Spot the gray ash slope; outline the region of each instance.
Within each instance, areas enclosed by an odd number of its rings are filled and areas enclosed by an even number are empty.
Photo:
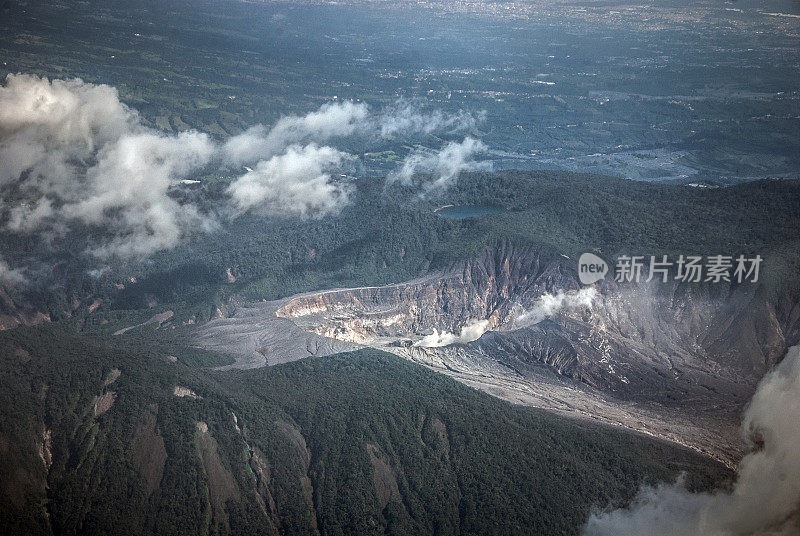
[[[551,308],[535,324],[520,322],[521,316],[554,296],[574,296],[581,291],[574,260],[552,249],[501,245],[450,269],[401,284],[314,292],[240,308],[228,318],[212,321],[198,329],[196,343],[208,349],[225,350],[238,356],[236,367],[245,368],[331,354],[362,346],[382,348],[507,400],[613,424],[689,446],[731,464],[739,457],[738,418],[761,376],[800,340],[800,303],[795,292],[777,291],[766,283],[721,285],[669,283],[616,284],[610,277],[593,287],[590,305],[578,299],[574,305]],[[473,321],[485,321],[486,332],[474,341],[459,341],[436,347],[420,346],[420,341],[434,330],[456,334]],[[799,288],[786,283],[782,288]]]

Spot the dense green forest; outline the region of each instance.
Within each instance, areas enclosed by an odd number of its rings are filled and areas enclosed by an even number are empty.
[[[278,529],[284,534],[577,534],[592,505],[623,502],[641,482],[675,478],[678,471],[690,471],[694,487],[703,488],[729,475],[724,468],[686,450],[612,429],[569,420],[503,402],[396,357],[372,350],[308,360],[254,371],[214,373],[140,343],[75,337],[54,326],[10,330],[0,333],[0,402],[5,407],[0,424],[0,532],[7,534],[274,534]]]
[[[357,179],[352,203],[339,214],[317,219],[284,218],[250,214],[237,218],[213,233],[197,235],[173,251],[162,252],[138,264],[107,264],[99,277],[88,273],[98,262],[81,256],[87,239],[85,231],[74,232],[61,247],[37,244],[35,237],[6,236],[1,239],[8,251],[29,251],[51,267],[42,276],[49,286],[37,293],[19,289],[21,300],[29,300],[56,320],[71,317],[77,328],[106,331],[146,320],[153,312],[147,308],[155,303],[175,311],[177,322],[200,322],[217,314],[217,309],[245,300],[273,299],[302,291],[403,281],[432,270],[442,269],[501,242],[523,246],[547,245],[570,256],[593,250],[610,259],[620,254],[639,255],[677,254],[714,255],[760,254],[765,257],[763,277],[776,292],[799,270],[800,180],[765,180],[724,188],[700,188],[636,182],[609,177],[561,172],[505,172],[464,174],[452,189],[435,198],[421,198],[409,188],[387,187],[382,179]],[[434,209],[445,204],[496,206],[505,211],[475,218],[450,219],[439,216]],[[196,186],[183,194],[212,206],[225,184],[220,180]],[[87,308],[99,298],[101,307],[90,314]]]
[[[88,0],[72,3],[45,1],[0,3],[0,84],[13,72],[111,86],[137,126],[179,144],[178,133],[201,132],[216,146],[205,168],[165,177],[164,196],[202,214],[207,227],[181,230],[163,251],[135,259],[97,256],[97,249],[125,232],[81,217],[43,227],[11,226],[13,209],[31,207],[37,197],[56,209],[66,200],[32,169],[4,177],[0,206],[0,531],[8,535],[252,535],[495,534],[578,535],[592,508],[627,505],[641,484],[672,481],[684,471],[691,490],[726,489],[732,471],[695,451],[615,428],[504,402],[417,364],[373,349],[249,370],[222,371],[233,358],[194,347],[198,325],[249,304],[313,290],[394,283],[453,268],[491,248],[541,248],[573,259],[589,250],[610,261],[620,255],[760,255],[764,260],[756,293],[780,296],[740,322],[725,312],[720,337],[739,337],[765,355],[797,338],[796,307],[800,285],[800,128],[798,118],[796,10],[729,9],[726,5],[632,5],[610,12],[603,5],[579,6],[493,2],[368,2],[221,2],[217,0]],[[418,112],[423,123],[469,118],[465,126],[390,130],[296,139],[298,143],[325,143],[352,157],[324,178],[348,194],[343,210],[320,217],[286,217],[253,208],[236,213],[228,188],[249,169],[223,157],[222,144],[260,124],[269,132],[283,118],[303,118],[323,105],[346,102],[365,106],[378,123]],[[405,186],[386,179],[418,155],[432,154],[467,136],[482,143],[472,168],[497,171],[456,173],[443,191],[428,188],[438,178],[414,175]],[[102,142],[88,156],[68,159],[81,179],[101,160]],[[440,212],[446,206],[491,208],[485,215],[459,219]],[[541,346],[545,352],[584,356],[571,344]],[[669,373],[694,381],[689,366],[670,362]],[[650,330],[626,347],[646,354]],[[733,285],[714,285],[708,295],[734,296]],[[592,386],[569,365],[552,369]],[[672,352],[673,344],[653,344],[653,351]],[[700,305],[696,324],[710,324]],[[50,149],[24,144],[22,153]],[[14,121],[1,138],[15,137]],[[112,189],[127,176],[114,174]]]

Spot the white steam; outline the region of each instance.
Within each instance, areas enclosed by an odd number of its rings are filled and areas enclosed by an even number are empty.
[[[518,326],[533,325],[553,316],[562,311],[567,310],[567,311],[591,308],[597,295],[597,290],[593,287],[587,287],[576,291],[559,291],[555,294],[544,294],[537,300],[531,308],[523,312],[516,317],[515,322]]]
[[[427,335],[412,345],[416,347],[442,347],[457,343],[465,343],[472,342],[480,338],[490,328],[490,324],[488,320],[476,320],[469,322],[461,328],[459,335],[444,331],[440,332],[434,329],[432,334]]]
[[[585,536],[624,535],[649,536],[723,536],[790,535],[800,534],[800,412],[800,346],[790,349],[783,361],[762,379],[744,416],[742,430],[748,439],[755,442],[754,450],[742,459],[736,473],[736,480],[732,490],[709,493],[689,493],[680,481],[675,484],[643,488],[629,508],[592,514],[584,530]]]
[[[434,174],[433,180],[422,185],[426,191],[443,190],[450,186],[462,171],[491,170],[491,163],[486,161],[474,161],[474,156],[487,150],[486,144],[471,137],[466,137],[461,143],[449,142],[439,151],[434,153],[419,151],[413,152],[404,159],[402,167],[387,177],[390,183],[398,182],[407,185],[412,184],[412,178],[419,173]]]

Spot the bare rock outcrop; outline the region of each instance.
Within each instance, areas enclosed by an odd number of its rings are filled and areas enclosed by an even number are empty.
[[[585,289],[579,282],[576,261],[549,248],[517,248],[503,245],[445,270],[400,284],[314,292],[240,308],[228,318],[212,321],[198,329],[197,341],[201,346],[237,354],[237,369],[268,365],[311,356],[327,355],[366,346],[387,350],[508,400],[602,421],[692,446],[728,462],[736,458],[739,440],[736,430],[740,412],[762,375],[784,355],[788,347],[800,342],[800,289],[780,294],[762,284],[697,284],[663,283],[617,284],[611,276]],[[466,338],[463,330],[479,321],[481,330]],[[438,344],[423,344],[433,332]]]

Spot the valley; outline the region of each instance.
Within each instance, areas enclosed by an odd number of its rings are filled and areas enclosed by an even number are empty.
[[[0,400],[9,410],[0,415],[0,475],[0,519],[12,534],[89,534],[114,532],[121,525],[134,534],[320,534],[337,530],[354,534],[407,534],[442,530],[447,533],[480,532],[487,515],[495,519],[494,532],[510,535],[534,531],[578,535],[594,503],[627,500],[638,483],[674,479],[681,470],[690,473],[693,489],[702,490],[731,477],[730,469],[688,449],[610,428],[511,405],[385,352],[368,349],[247,370],[214,371],[193,365],[142,342],[77,337],[54,325],[0,331]]]
[[[575,417],[591,419],[685,445],[733,466],[741,455],[738,427],[739,417],[762,375],[800,340],[800,304],[790,297],[775,302],[764,299],[764,290],[746,287],[718,289],[710,285],[670,284],[616,284],[612,279],[581,291],[576,261],[551,249],[500,247],[445,271],[400,284],[313,292],[236,308],[229,317],[210,321],[197,329],[195,342],[206,349],[234,354],[238,358],[233,368],[251,368],[367,347],[385,350],[516,404],[532,406]],[[477,333],[473,340],[435,347],[419,345],[430,332],[457,333],[474,321],[486,321],[485,333]],[[574,296],[592,290],[585,299],[562,300],[559,306],[542,307],[554,295]],[[531,325],[519,320],[542,308]]]
[[[0,534],[48,536],[460,536],[796,536],[800,531],[800,133],[800,5],[793,0],[627,2],[463,0],[125,0],[0,2],[0,485]]]

